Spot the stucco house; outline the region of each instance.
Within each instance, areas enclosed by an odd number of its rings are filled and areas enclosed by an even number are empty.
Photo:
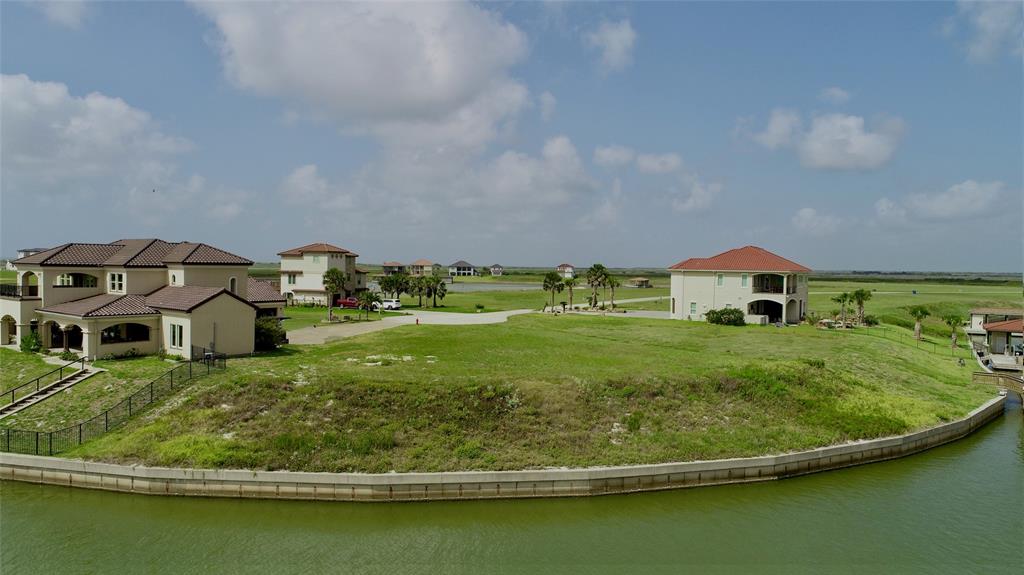
[[[293,302],[327,305],[330,299],[323,281],[324,274],[331,268],[336,268],[347,274],[348,280],[342,293],[331,294],[335,300],[366,289],[367,274],[356,266],[357,253],[326,243],[320,242],[280,252],[280,290],[285,297]]]
[[[449,276],[453,277],[468,276],[474,276],[478,275],[477,268],[471,264],[463,260],[452,263],[448,268]]]
[[[284,300],[267,292],[266,282],[249,281],[247,273],[252,261],[203,243],[165,241],[157,239],[126,239],[106,244],[68,243],[16,260],[17,284],[0,286],[0,344],[13,344],[30,332],[37,333],[45,347],[75,351],[88,358],[129,353],[150,354],[162,349],[172,354],[190,357],[195,347],[232,355],[242,355],[254,352],[254,324],[257,314],[279,316]]]
[[[492,264],[489,269],[491,276],[502,276],[504,272],[504,267],[499,264]]]
[[[970,321],[965,330],[972,343],[981,348],[990,343],[989,331],[985,329],[986,324],[994,324],[1024,317],[1024,309],[1020,308],[1001,308],[986,307],[982,308],[975,308],[970,310]]]
[[[575,268],[571,264],[563,263],[555,267],[558,274],[564,278],[575,278]]]
[[[735,308],[743,310],[747,322],[759,324],[780,322],[799,323],[807,313],[808,291],[807,277],[811,269],[756,246],[745,246],[710,257],[686,259],[668,268],[671,275],[670,314],[673,319],[705,320],[706,311],[714,309]]]
[[[441,267],[440,265],[426,259],[419,259],[409,264],[409,274],[415,276],[426,276],[433,275],[440,273]]]
[[[29,256],[46,250],[48,248],[22,248],[17,250],[17,254],[15,260]],[[16,265],[14,264],[14,260],[7,260],[4,267],[9,271],[16,271]]]
[[[382,275],[385,276],[397,275],[398,274],[407,273],[407,269],[405,265],[396,261],[387,261],[382,264]]]

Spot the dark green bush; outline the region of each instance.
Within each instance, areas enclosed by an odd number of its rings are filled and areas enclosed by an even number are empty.
[[[79,359],[79,355],[71,351],[63,351],[58,356],[61,360],[71,362],[69,361],[74,361]]]
[[[256,351],[268,351],[276,349],[279,345],[283,344],[286,338],[286,332],[280,325],[279,321],[273,317],[262,317],[255,320],[255,339],[254,346]]]
[[[31,332],[20,339],[20,351],[28,353],[34,353],[39,351],[42,346],[38,334]]]
[[[742,326],[746,324],[743,311],[736,308],[726,308],[718,310],[709,310],[706,314],[706,318],[709,323],[723,325],[727,325]]]
[[[878,326],[879,322],[878,318],[873,315],[865,315],[863,319],[864,325],[869,326]]]

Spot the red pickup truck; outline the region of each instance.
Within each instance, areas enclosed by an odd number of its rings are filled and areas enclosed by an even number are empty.
[[[354,309],[358,307],[358,302],[357,298],[353,297],[348,297],[346,298],[339,298],[336,303],[336,307],[346,308],[350,308]]]

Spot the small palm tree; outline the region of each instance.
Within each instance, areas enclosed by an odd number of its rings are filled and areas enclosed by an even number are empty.
[[[446,295],[447,291],[446,283],[442,277],[438,276],[433,276],[431,280],[431,294],[433,302],[432,307],[436,308],[438,299],[443,300]]]
[[[323,276],[323,284],[327,293],[329,317],[329,321],[333,321],[333,314],[334,294],[343,294],[345,290],[345,286],[349,280],[348,274],[337,268],[332,267],[325,272]]]
[[[357,304],[360,311],[365,311],[367,319],[369,318],[369,312],[373,309],[374,304],[378,304],[382,301],[380,295],[369,290],[364,290],[357,295]]]
[[[551,307],[554,308],[555,292],[561,292],[564,287],[563,279],[556,271],[550,271],[544,276],[543,285],[543,290],[551,292]]]
[[[963,324],[963,319],[959,315],[953,314],[948,314],[942,317],[944,323],[951,328],[951,349],[955,351],[957,347],[958,339],[957,329]]]
[[[585,275],[586,282],[591,288],[592,292],[591,303],[591,307],[597,307],[597,294],[598,288],[602,286],[607,276],[607,269],[602,264],[598,263],[591,266],[587,271]]]
[[[847,292],[843,292],[838,295],[831,298],[831,302],[832,301],[840,305],[841,321],[845,328],[846,320],[846,313],[847,305],[851,300],[851,295]]]
[[[577,278],[573,277],[564,279],[562,283],[564,287],[568,293],[568,300],[569,308],[572,309],[573,305],[573,297],[574,289],[579,283]]]
[[[611,309],[615,309],[615,289],[622,285],[619,279],[609,274],[607,277],[606,282],[607,287],[610,289],[611,295],[610,301]]]
[[[931,315],[928,309],[922,305],[916,305],[908,308],[909,315],[914,318],[915,322],[914,331],[914,339],[921,340],[922,322],[923,320]]]
[[[865,309],[865,302],[871,299],[873,295],[871,291],[866,289],[857,289],[850,294],[851,299],[857,305],[857,321],[860,325],[864,323]]]

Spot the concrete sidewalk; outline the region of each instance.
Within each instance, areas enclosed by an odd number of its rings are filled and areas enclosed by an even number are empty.
[[[467,313],[437,312],[416,310],[405,312],[407,315],[386,317],[378,321],[321,325],[289,331],[288,338],[290,343],[298,345],[307,345],[322,344],[331,339],[344,338],[380,331],[404,325],[416,324],[417,319],[423,325],[475,325],[503,323],[511,316],[534,312],[533,310],[522,309],[517,310],[483,313]]]

